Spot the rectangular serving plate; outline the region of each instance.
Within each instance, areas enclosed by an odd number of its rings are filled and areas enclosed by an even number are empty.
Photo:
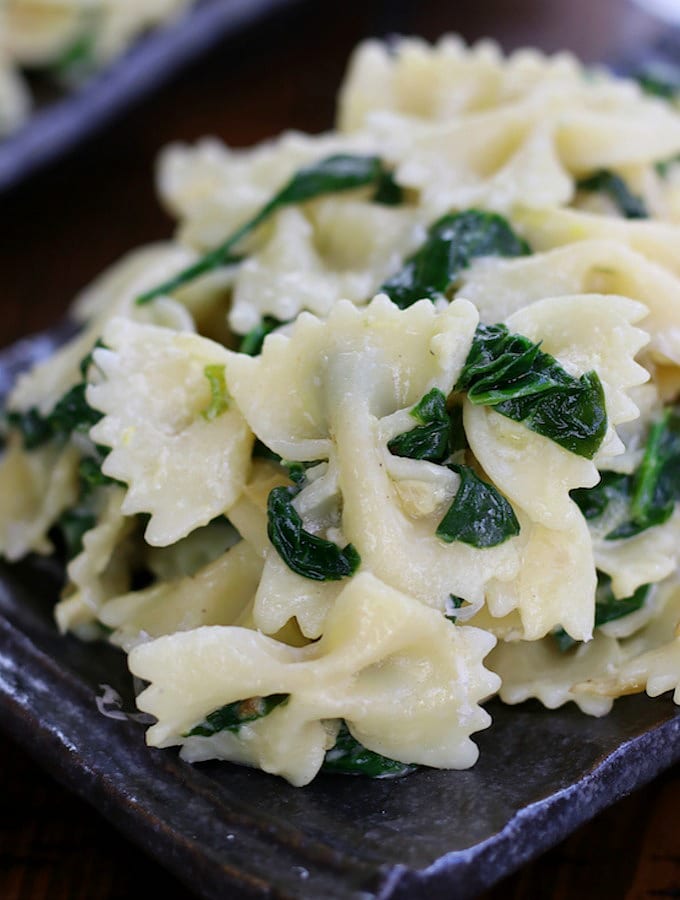
[[[430,900],[472,897],[559,841],[589,818],[680,760],[680,713],[667,696],[654,700],[641,696],[621,698],[610,715],[599,720],[582,715],[573,705],[549,712],[533,701],[513,708],[492,701],[493,727],[475,737],[482,753],[476,767],[462,772],[423,769],[398,780],[379,780],[323,775],[301,790],[264,773],[217,762],[192,766],[180,760],[175,749],[160,751],[145,747],[143,724],[104,717],[95,703],[105,684],[116,689],[130,712],[134,707],[131,679],[122,653],[103,644],[87,644],[58,634],[51,615],[61,574],[51,561],[35,558],[17,566],[0,565],[0,725],[55,777],[86,800],[198,894],[210,900],[229,896],[343,900]],[[17,344],[0,353],[0,399],[22,369],[53,351],[73,329],[69,324]]]
[[[122,56],[63,97],[37,110],[21,128],[0,143],[0,193],[16,187],[30,175],[74,148],[109,122],[156,89],[191,62],[208,51],[220,41],[287,7],[291,7],[301,0],[201,0],[175,22],[155,29],[141,38]]]

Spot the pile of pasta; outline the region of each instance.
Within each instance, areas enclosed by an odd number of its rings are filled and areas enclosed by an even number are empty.
[[[19,127],[25,120],[30,110],[30,92],[19,70],[47,70],[59,80],[67,82],[77,81],[111,61],[125,50],[144,31],[170,21],[190,5],[193,0],[4,0],[0,5],[0,139]]]
[[[505,58],[490,42],[469,47],[449,36],[433,46],[411,38],[389,47],[371,41],[357,48],[340,95],[337,130],[317,136],[290,133],[246,152],[231,150],[214,140],[166,149],[159,165],[159,195],[179,222],[174,240],[134,251],[83,292],[72,309],[82,328],[74,339],[18,380],[7,405],[6,450],[0,469],[0,551],[10,560],[58,551],[67,556],[67,583],[55,613],[60,630],[121,646],[142,686],[137,707],[153,717],[148,744],[180,747],[185,760],[223,759],[254,766],[303,786],[321,770],[395,776],[419,765],[456,769],[472,766],[479,751],[470,736],[491,723],[482,703],[496,693],[508,704],[536,697],[550,709],[572,701],[588,714],[601,715],[624,693],[680,694],[680,508],[680,164],[680,116],[672,103],[601,71],[585,71],[571,56],[522,51]]]

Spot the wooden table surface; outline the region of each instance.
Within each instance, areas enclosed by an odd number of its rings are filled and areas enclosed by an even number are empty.
[[[154,159],[160,147],[172,139],[191,140],[210,132],[243,147],[290,127],[319,132],[332,124],[334,94],[351,47],[362,37],[399,31],[432,37],[455,30],[470,39],[489,34],[508,48],[530,43],[548,50],[571,48],[588,61],[605,58],[649,40],[659,27],[623,0],[480,0],[470,3],[349,0],[340,4],[309,1],[228,42],[77,152],[0,201],[0,347],[58,320],[76,291],[128,249],[168,235],[172,226],[155,201],[152,177]],[[96,812],[53,782],[18,748],[0,736],[0,900],[109,900],[138,897],[147,890],[168,899],[193,896],[190,891],[120,836]],[[599,900],[680,897],[680,769],[675,769],[605,812],[561,844],[486,894],[486,898],[595,898]]]

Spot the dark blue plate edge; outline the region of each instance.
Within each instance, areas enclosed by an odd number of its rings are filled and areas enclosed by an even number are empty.
[[[24,126],[0,143],[0,192],[16,187],[29,176],[75,147],[133,104],[141,100],[193,60],[209,50],[225,37],[253,25],[265,17],[296,4],[302,0],[205,0],[174,23],[159,28],[145,36],[121,58],[64,98],[34,113]]]

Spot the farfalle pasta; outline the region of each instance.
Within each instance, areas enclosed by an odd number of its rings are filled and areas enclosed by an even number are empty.
[[[433,46],[405,39],[390,49],[371,41],[357,50],[342,89],[337,129],[321,136],[287,134],[246,152],[211,141],[165,150],[159,168],[159,194],[179,225],[173,240],[134,252],[84,291],[73,306],[81,331],[52,357],[19,378],[6,404],[6,451],[1,463],[0,552],[9,559],[57,552],[66,562],[67,582],[55,612],[59,628],[121,647],[141,685],[138,708],[154,718],[146,739],[193,762],[216,758],[253,766],[303,786],[321,771],[394,777],[422,766],[459,769],[475,763],[474,735],[492,721],[483,703],[495,694],[511,705],[535,697],[550,709],[571,701],[591,715],[604,715],[624,693],[679,694],[680,270],[676,158],[680,158],[680,116],[675,105],[602,71],[585,72],[573,58],[523,51],[505,59],[494,45],[447,38]]]

